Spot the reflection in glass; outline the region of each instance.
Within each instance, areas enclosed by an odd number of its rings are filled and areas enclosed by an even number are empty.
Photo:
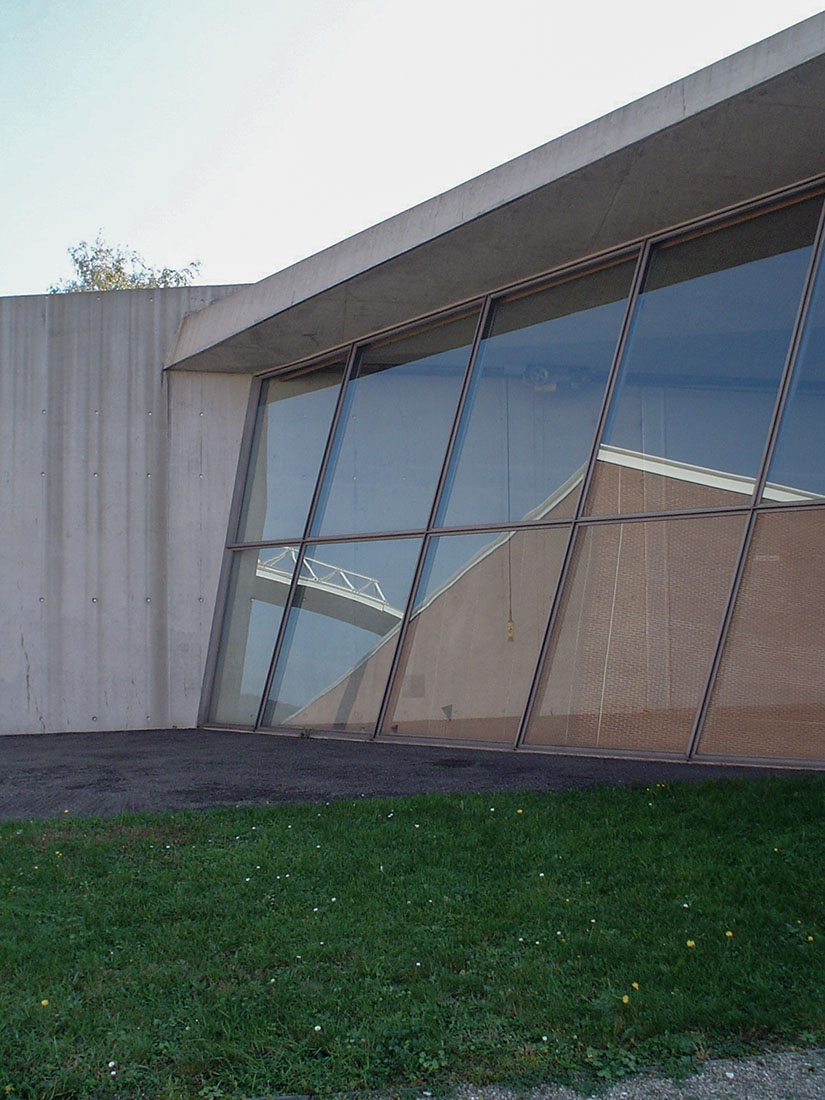
[[[809,260],[821,199],[816,198],[655,250],[635,313],[591,487],[588,512],[606,514],[745,504],[752,495]]]
[[[266,541],[302,535],[343,374],[344,363],[335,363],[320,368],[270,379],[262,388],[256,419],[249,470],[242,503],[238,542]]]
[[[264,713],[264,724],[371,733],[376,723],[420,547],[421,539],[397,539],[350,543],[332,543],[309,546],[299,575],[294,606],[291,610],[271,691]]]
[[[552,641],[525,744],[617,750],[685,753],[717,639],[744,524],[742,515],[720,515],[711,517],[603,524],[580,529]]]
[[[257,716],[289,586],[292,578],[297,551],[293,546],[235,552],[233,556],[222,634],[219,647],[212,698],[208,720],[220,724],[239,726],[253,726]]]
[[[384,734],[513,743],[525,705],[559,574],[569,531],[565,528],[526,529],[498,534],[442,536],[431,541],[383,730]]]
[[[764,499],[796,501],[825,497],[825,269],[820,268],[788,399],[764,494]]]
[[[422,527],[427,522],[478,318],[477,310],[458,319],[434,324],[413,334],[364,348],[347,390],[313,530],[314,534],[356,533]]]
[[[527,518],[570,517],[575,507],[624,313],[635,263],[627,261],[531,294],[505,301],[497,307],[489,335],[482,341],[439,514],[439,526],[516,521]]]
[[[825,510],[791,510],[758,516],[712,696],[698,746],[697,754],[811,760],[825,759],[825,553]]]

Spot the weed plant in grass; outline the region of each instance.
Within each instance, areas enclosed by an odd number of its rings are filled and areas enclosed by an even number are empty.
[[[747,1049],[759,1044],[825,1041],[825,863],[825,778],[799,778],[543,794],[444,796],[125,817],[110,821],[65,819],[0,826],[0,1097],[18,1100],[41,1098],[184,1098],[376,1088],[423,1082],[575,1080],[583,1072],[609,1077],[650,1064]]]

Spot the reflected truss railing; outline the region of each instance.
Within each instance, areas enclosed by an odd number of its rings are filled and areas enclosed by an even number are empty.
[[[301,562],[298,584],[327,592],[380,610],[392,617],[400,620],[404,612],[390,605],[377,579],[305,555]],[[259,577],[277,581],[286,585],[290,584],[299,555],[298,547],[285,547],[266,560],[259,560],[256,572]]]

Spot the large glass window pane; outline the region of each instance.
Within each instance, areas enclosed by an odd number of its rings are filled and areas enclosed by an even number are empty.
[[[254,726],[261,701],[288,590],[292,578],[297,552],[295,547],[281,547],[236,552],[233,557],[222,633],[219,648],[208,720],[215,723],[236,726]]]
[[[439,525],[465,525],[573,515],[578,500],[584,465],[588,458],[630,288],[635,263],[624,262],[538,292],[504,301],[496,309],[489,335],[482,341],[439,515]]]
[[[794,501],[825,497],[825,267],[820,269],[795,370],[791,391],[786,407],[764,494],[764,499]]]
[[[568,535],[566,528],[524,529],[496,534],[442,536],[431,541],[383,732],[388,735],[414,736],[512,743],[515,739],[543,638]]]
[[[735,505],[747,502],[752,495],[803,286],[822,199],[817,198],[655,249],[636,309],[587,505],[590,513],[607,514]]]
[[[629,523],[610,523],[579,529],[572,566],[526,739],[527,744],[591,749],[685,753],[712,659],[745,521],[737,514]]]
[[[249,467],[241,511],[238,536],[240,542],[268,541],[286,537],[296,538],[303,534],[310,501],[317,481],[319,469],[343,375],[344,364],[339,362],[311,370],[270,379],[262,388],[256,421]]]
[[[364,533],[423,527],[427,522],[479,316],[476,312],[432,325],[413,334],[367,347],[362,352],[348,387],[314,526],[314,534]]]
[[[421,543],[421,539],[396,539],[349,543],[334,543],[309,546],[299,575],[295,602],[289,617],[273,684],[264,714],[265,725],[371,733],[377,720]]]
[[[822,760],[825,755],[825,559],[825,510],[793,510],[758,516],[724,649],[697,753],[749,757]]]

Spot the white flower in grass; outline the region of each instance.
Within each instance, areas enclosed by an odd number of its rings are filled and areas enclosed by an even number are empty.
[[[314,1027],[314,1031],[319,1033],[322,1029],[321,1025],[316,1024]]]

